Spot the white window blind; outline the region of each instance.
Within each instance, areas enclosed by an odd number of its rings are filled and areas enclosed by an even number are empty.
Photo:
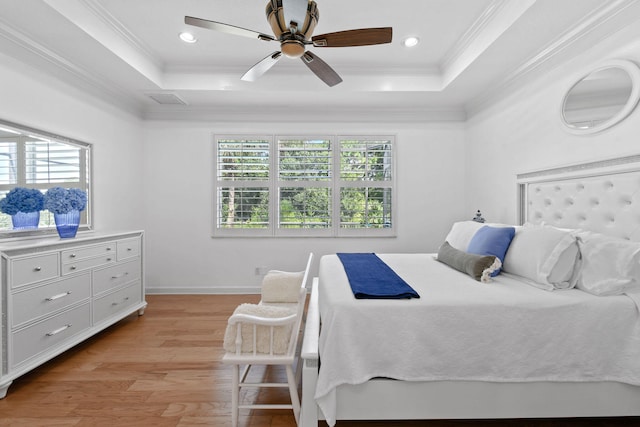
[[[270,139],[260,138],[230,138],[218,138],[216,150],[217,155],[216,214],[216,229],[221,230],[268,230],[270,226],[270,192],[269,183],[271,166],[270,153]]]
[[[278,142],[278,184],[279,192],[278,196],[279,228],[290,233],[294,230],[317,229],[330,229],[332,222],[331,209],[332,179],[332,163],[331,140],[326,138],[279,137]]]
[[[26,176],[26,184],[61,183],[79,183],[81,176],[81,149],[70,145],[52,141],[32,140],[25,143],[26,159],[25,157]]]
[[[18,170],[17,169],[17,145],[18,143],[17,138],[2,138],[0,141],[0,185],[4,185],[8,186],[15,185],[17,181]]]
[[[215,138],[215,163],[216,167],[214,236],[394,236],[393,212],[393,137],[278,136],[254,137],[235,135],[222,135]]]
[[[369,139],[365,137],[340,139],[340,190],[341,194],[340,227],[349,229],[370,228],[388,228],[392,227],[393,189],[392,170],[393,162],[392,139]]]
[[[218,176],[221,181],[264,181],[269,179],[269,172],[270,168],[269,159],[269,141],[261,140],[252,140],[224,140],[218,141]]]

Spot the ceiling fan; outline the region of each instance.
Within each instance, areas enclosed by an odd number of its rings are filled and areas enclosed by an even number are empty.
[[[280,41],[280,51],[275,51],[257,63],[240,78],[245,81],[255,81],[275,65],[283,55],[292,58],[300,58],[314,74],[329,86],[334,86],[342,81],[341,77],[326,63],[316,55],[306,49],[307,44],[316,47],[342,47],[363,46],[390,43],[392,39],[392,27],[354,29],[318,35],[311,37],[319,18],[319,13],[316,2],[312,0],[269,0],[266,6],[266,16],[275,36],[223,23],[193,17],[185,15],[185,23],[194,26],[257,39],[265,41]]]

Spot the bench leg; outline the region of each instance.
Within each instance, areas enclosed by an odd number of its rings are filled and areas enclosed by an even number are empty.
[[[239,407],[239,365],[236,364],[232,366],[232,427],[238,427]]]

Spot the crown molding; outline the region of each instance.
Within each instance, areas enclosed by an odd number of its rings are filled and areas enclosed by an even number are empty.
[[[43,62],[47,65],[64,72],[55,74],[59,80],[78,88],[78,81],[85,83],[85,90],[89,89],[93,95],[108,103],[135,115],[140,116],[141,112],[138,103],[131,100],[129,95],[112,84],[96,78],[93,74],[74,64],[52,50],[37,42],[27,35],[0,18],[0,36],[20,48],[30,53],[36,58],[36,62]],[[40,69],[42,64],[34,64],[33,59],[25,58],[24,53],[19,55],[13,55],[14,58],[30,66]]]
[[[507,0],[494,0],[474,22],[454,45],[446,54],[440,66],[441,70],[447,70],[465,54],[472,45],[486,29],[505,6]]]
[[[143,43],[132,34],[112,15],[95,0],[41,0],[55,11],[112,53],[152,84],[159,87],[163,86],[163,77],[162,62],[157,59]]]
[[[468,116],[472,117],[510,94],[515,86],[535,77],[534,72],[540,69],[576,43],[599,30],[630,7],[640,3],[640,0],[616,0],[604,4],[590,13],[578,23],[566,31],[558,38],[527,60],[500,82],[485,90],[483,94],[470,101],[465,107]],[[599,38],[602,40],[620,31],[625,26],[615,26],[607,31]],[[568,60],[582,51],[565,56],[562,60]]]
[[[143,120],[180,121],[199,121],[233,123],[250,121],[255,123],[284,121],[302,121],[313,123],[322,123],[326,122],[337,123],[418,123],[465,122],[467,118],[465,111],[461,108],[429,108],[425,107],[399,108],[368,108],[359,106],[332,108],[319,107],[293,111],[285,107],[278,108],[255,106],[218,107],[168,106],[147,108],[143,114]]]
[[[62,69],[75,76],[84,80],[91,80],[95,83],[98,83],[98,80],[94,79],[87,73],[77,66],[56,53],[37,42],[24,33],[18,30],[0,18],[0,36],[8,40],[23,49],[35,55],[39,58]]]
[[[132,33],[97,0],[84,0],[82,4],[112,30],[117,36],[128,44],[132,49],[152,63],[161,71],[165,65],[152,50],[152,49]]]
[[[464,34],[452,49],[447,53],[442,66],[442,75],[443,89],[453,82],[466,70],[475,63],[478,58],[488,49],[538,1],[536,0],[520,0],[516,2],[505,0],[494,0]]]
[[[373,66],[364,66],[360,64],[341,65],[338,73],[348,75],[387,76],[430,76],[441,79],[440,67],[436,66],[422,66],[398,67],[391,64],[385,67]],[[164,68],[165,75],[205,75],[220,74],[237,76],[238,81],[242,75],[246,70],[246,65],[227,65],[223,64],[209,65],[199,65],[180,63],[175,63],[171,64],[167,64]],[[277,64],[277,69],[283,73],[294,75],[302,70],[306,71],[306,67],[301,66],[299,62],[293,61],[282,61]]]

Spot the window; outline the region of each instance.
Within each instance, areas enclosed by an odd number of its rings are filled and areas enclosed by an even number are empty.
[[[79,188],[89,193],[89,165],[90,145],[8,122],[0,121],[0,200],[14,187],[34,188],[43,192],[52,187]],[[40,214],[39,229],[32,231],[23,231],[18,233],[25,234],[55,232],[53,215],[44,209]],[[11,216],[0,212],[0,237],[13,237]],[[88,197],[87,207],[81,214],[81,230],[90,227],[90,197]]]
[[[350,136],[346,137],[320,136],[254,136],[222,135],[215,138],[215,213],[214,236],[394,236],[393,137]]]

